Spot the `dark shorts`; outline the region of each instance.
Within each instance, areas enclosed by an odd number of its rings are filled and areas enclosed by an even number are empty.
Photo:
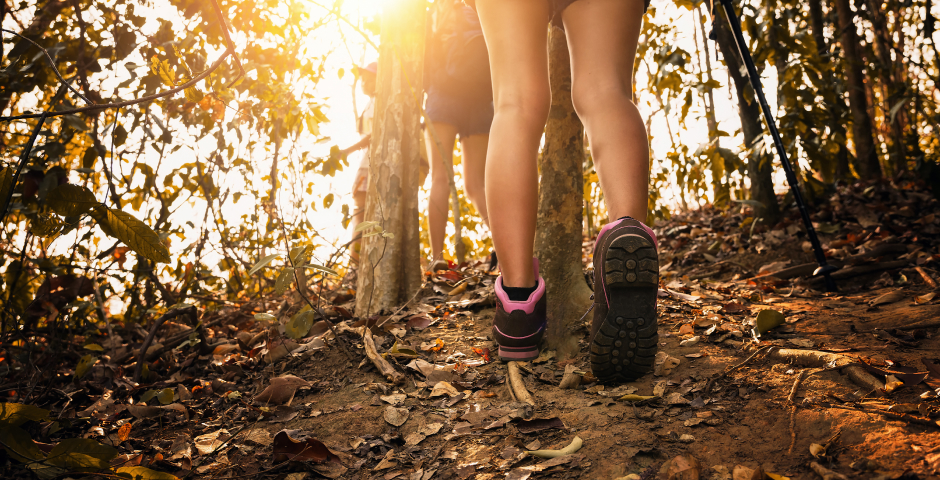
[[[492,97],[448,94],[433,86],[428,91],[425,109],[429,121],[448,124],[456,127],[462,140],[473,135],[489,134],[494,112]]]
[[[561,13],[576,0],[547,0],[550,5],[549,21],[553,24],[559,27],[562,27]],[[475,0],[463,0],[465,4],[475,8]],[[645,7],[644,12],[649,8],[651,0],[644,0]]]
[[[563,28],[561,16],[563,10],[576,1],[577,0],[549,0],[551,9],[549,17],[551,23],[559,27]],[[649,7],[651,0],[644,0],[645,7],[644,10],[645,12]]]

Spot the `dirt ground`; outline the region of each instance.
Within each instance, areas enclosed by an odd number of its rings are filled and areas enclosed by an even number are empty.
[[[913,284],[904,290],[905,300],[870,308],[869,302],[897,288],[858,291],[851,294],[822,294],[794,287],[788,295],[767,294],[734,314],[722,314],[722,307],[741,297],[734,287],[720,287],[727,295],[708,290],[710,298],[692,301],[663,297],[660,322],[661,351],[681,361],[672,371],[649,375],[626,385],[602,387],[587,379],[576,389],[557,388],[566,364],[587,373],[586,342],[582,341],[582,355],[563,362],[547,356],[521,367],[536,404],[530,419],[561,419],[543,430],[523,434],[517,408],[504,383],[482,385],[480,379],[507,376],[507,366],[498,360],[450,374],[450,383],[467,397],[430,396],[431,383],[401,361],[398,368],[410,374],[403,385],[386,385],[371,364],[345,369],[336,349],[322,352],[290,372],[310,381],[331,386],[296,401],[310,409],[302,417],[270,429],[302,429],[340,453],[364,453],[361,444],[381,440],[343,478],[505,478],[525,478],[526,474],[558,478],[612,479],[658,472],[665,461],[680,455],[692,455],[702,466],[702,478],[729,478],[737,465],[794,478],[817,478],[807,465],[814,460],[853,478],[930,478],[940,450],[940,428],[886,417],[877,413],[894,405],[927,404],[938,407],[935,394],[927,401],[920,396],[940,386],[937,376],[915,386],[902,386],[885,397],[864,390],[837,370],[822,371],[807,377],[797,392],[794,429],[787,398],[801,367],[759,358],[715,383],[711,392],[705,391],[707,381],[749,356],[758,346],[744,334],[716,342],[764,309],[777,310],[787,318],[783,327],[768,333],[759,345],[835,352],[882,366],[887,361],[925,371],[920,359],[934,359],[940,350],[935,328],[909,331],[913,339],[897,346],[869,332],[876,329],[893,330],[937,319],[940,304],[913,305],[912,298],[929,292],[931,288]],[[447,316],[422,331],[404,336],[414,347],[442,340],[444,348],[426,357],[430,363],[460,366],[459,360],[482,358],[473,349],[495,349],[488,336],[494,309],[488,308]],[[577,435],[584,445],[569,462],[537,472],[538,459],[516,460],[513,454],[526,447],[563,448]],[[390,405],[380,397],[395,393],[408,395],[401,405],[410,415],[404,424],[395,428],[382,417]],[[404,440],[430,423],[444,423],[439,432],[412,446]],[[825,444],[837,431],[842,433],[822,460],[811,456],[810,444]],[[617,399],[629,393],[659,398],[637,404]],[[334,368],[323,368],[323,361],[332,356]],[[684,325],[694,325],[692,334],[679,332]],[[704,334],[712,324],[718,327],[709,335]]]
[[[98,348],[97,361],[81,367],[87,351],[67,349],[57,370],[48,368],[51,353],[41,350],[30,380],[5,389],[7,400],[40,407],[34,422],[22,424],[23,442],[47,453],[66,439],[83,438],[113,446],[120,455],[110,460],[112,468],[149,468],[144,480],[257,478],[287,480],[322,478],[409,480],[567,478],[596,479],[931,479],[940,476],[940,298],[937,294],[940,230],[938,201],[912,187],[859,185],[841,191],[813,214],[829,261],[837,265],[838,292],[826,293],[813,275],[812,255],[795,213],[773,227],[754,228],[743,211],[699,211],[657,227],[660,243],[659,354],[654,372],[625,385],[599,385],[587,362],[588,323],[573,326],[581,352],[565,359],[548,349],[533,363],[507,364],[497,361],[491,334],[495,276],[480,262],[427,276],[424,288],[400,309],[366,319],[352,318],[350,281],[330,295],[321,320],[304,314],[300,297],[250,299],[203,311],[198,326],[179,319],[165,322],[151,347],[142,346],[147,330],[131,325],[111,335],[101,329],[73,339],[75,344]],[[9,454],[9,439],[0,431],[0,477],[32,478],[26,464]],[[145,348],[147,361],[140,383],[129,380]],[[585,279],[590,280],[590,238],[584,241]],[[526,391],[510,386],[513,371]]]

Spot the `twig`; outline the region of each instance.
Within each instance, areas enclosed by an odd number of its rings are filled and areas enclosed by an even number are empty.
[[[518,401],[528,404],[535,408],[535,402],[531,395],[527,390],[521,376],[517,362],[508,362],[508,376],[511,390]]]
[[[172,310],[164,314],[155,321],[143,343],[139,352],[137,362],[133,379],[135,383],[139,383],[140,377],[144,363],[146,362],[146,355],[147,351],[150,346],[158,328],[167,320],[186,315],[190,315],[193,322],[195,324],[197,313],[196,308],[191,306]]]
[[[363,328],[363,344],[366,355],[376,367],[381,374],[385,376],[387,380],[394,384],[398,384],[404,379],[404,375],[396,370],[393,366],[378,353],[371,332],[370,328]]]
[[[240,71],[239,75],[237,76],[230,82],[228,87],[232,86],[246,74],[239,57],[235,51],[235,47],[231,39],[228,24],[225,20],[223,13],[218,3],[218,0],[213,0],[213,6],[217,16],[227,47],[227,49],[231,51],[234,58]]]
[[[2,212],[0,212],[0,224],[4,223],[7,212],[11,203],[17,182],[22,171],[28,161],[31,151],[47,117],[47,113],[43,112],[39,117],[39,120],[34,128],[28,141],[21,155],[21,157],[13,176],[10,186],[10,190],[4,200]]]
[[[79,113],[95,111],[113,108],[119,108],[138,104],[155,100],[172,95],[195,85],[221,66],[226,58],[234,53],[231,49],[227,49],[210,67],[199,74],[191,80],[183,84],[166,91],[143,97],[138,99],[106,104],[99,104],[73,109],[50,112],[44,112],[40,114],[25,114],[7,117],[0,117],[0,121],[6,121],[36,118],[49,118]]]
[[[787,399],[787,403],[791,405],[790,416],[790,425],[789,423],[791,438],[791,442],[789,447],[788,454],[792,454],[795,447],[797,435],[795,426],[796,422],[796,415],[798,408],[795,402],[795,398],[800,385],[807,376],[807,371],[809,370],[803,369],[798,375],[791,389],[791,391]]]
[[[55,62],[46,49],[31,39],[18,33],[5,29],[0,29],[4,32],[12,34],[30,43],[41,50],[45,55],[48,60],[50,65],[60,82],[86,103],[90,105],[96,105],[91,101],[89,100],[67,82],[62,76],[55,64]]]
[[[96,275],[93,280],[94,284],[94,293],[97,304],[103,320],[105,322],[108,334],[108,340],[110,344],[111,357],[113,358],[116,356],[114,343],[114,335],[108,313],[105,310],[101,296],[98,281],[98,276]]]
[[[718,376],[708,381],[704,391],[710,394],[713,384],[746,365],[756,358],[760,354],[775,347],[773,346],[766,346],[760,348],[744,361],[726,370]]]
[[[929,287],[935,290],[939,287],[938,286],[935,280],[920,266],[916,266],[915,269]]]

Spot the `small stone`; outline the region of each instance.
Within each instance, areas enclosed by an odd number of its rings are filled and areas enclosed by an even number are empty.
[[[695,441],[695,437],[689,434],[684,434],[679,437],[679,441],[683,443],[691,443]]]

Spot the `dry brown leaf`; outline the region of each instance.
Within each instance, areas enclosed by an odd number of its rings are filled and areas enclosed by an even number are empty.
[[[272,379],[270,385],[255,397],[255,401],[260,403],[280,405],[288,404],[295,394],[297,389],[304,386],[310,386],[309,382],[293,375],[286,375]]]

